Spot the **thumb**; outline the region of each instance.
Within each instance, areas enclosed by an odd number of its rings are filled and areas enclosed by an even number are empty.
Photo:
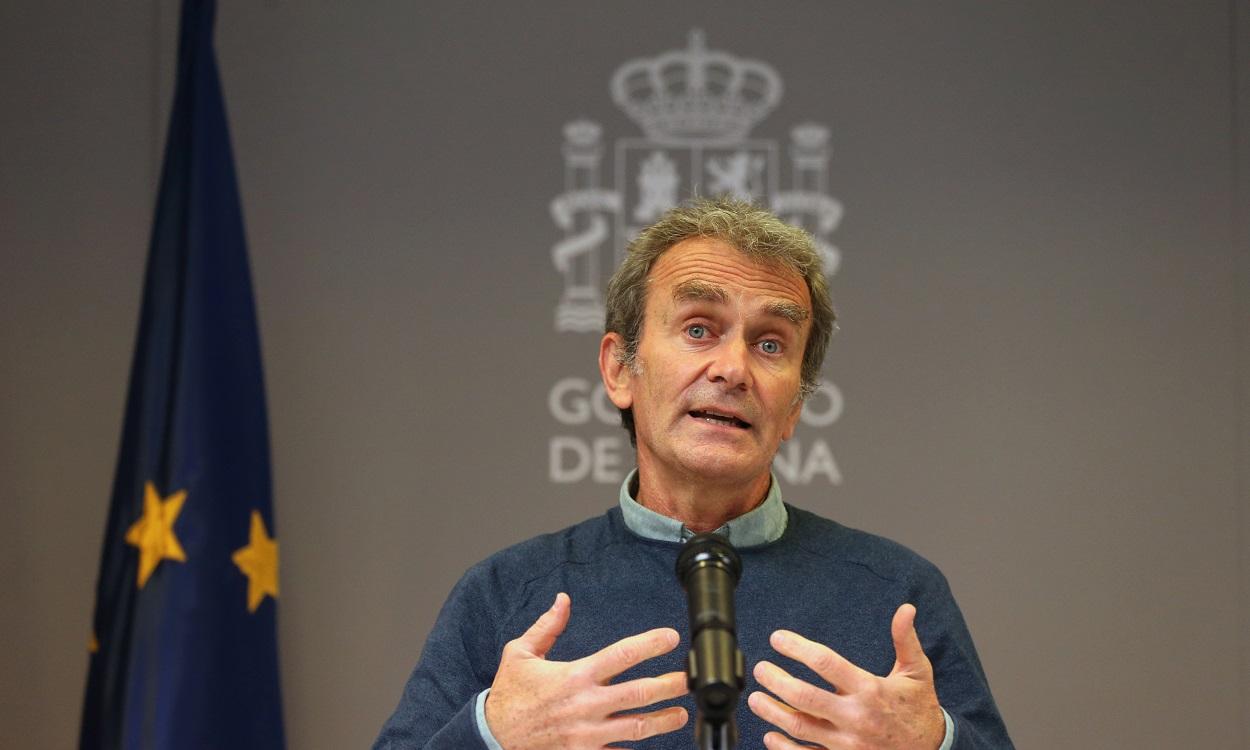
[[[900,606],[892,619],[891,632],[896,654],[896,661],[891,674],[901,673],[917,677],[928,677],[931,673],[931,664],[925,654],[914,625],[916,610],[914,605],[908,603]]]
[[[527,631],[518,638],[516,642],[523,652],[538,658],[544,658],[566,627],[570,615],[571,603],[567,594],[562,592],[557,595],[553,606],[536,620]]]

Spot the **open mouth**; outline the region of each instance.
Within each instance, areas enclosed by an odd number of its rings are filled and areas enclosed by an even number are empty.
[[[750,423],[744,421],[734,416],[706,410],[696,410],[688,412],[691,417],[709,422],[710,423],[736,427],[742,429],[748,429],[751,427]]]

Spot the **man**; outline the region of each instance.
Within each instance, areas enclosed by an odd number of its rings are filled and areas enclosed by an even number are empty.
[[[396,710],[374,748],[480,748],[514,750],[605,747],[692,748],[682,637],[687,617],[684,596],[672,570],[683,540],[696,532],[721,532],[740,550],[744,570],[737,590],[738,638],[747,663],[746,705],[737,711],[742,748],[1007,748],[1011,746],[960,613],[939,570],[898,544],[841,526],[784,503],[769,467],[780,443],[793,435],[804,397],[814,389],[835,320],[820,262],[809,236],[750,204],[720,199],[674,209],[638,236],[608,287],[606,331],[598,355],[604,385],[637,449],[637,467],[620,490],[619,507],[577,526],[512,547],[471,568],[451,592]]]

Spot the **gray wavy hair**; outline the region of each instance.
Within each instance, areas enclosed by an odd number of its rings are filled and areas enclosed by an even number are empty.
[[[641,231],[628,247],[626,257],[611,278],[607,289],[605,331],[619,333],[625,341],[620,362],[634,370],[645,309],[648,274],[659,256],[683,240],[700,237],[725,241],[754,260],[791,269],[804,278],[812,301],[812,322],[802,362],[799,398],[805,398],[815,391],[829,341],[836,328],[836,320],[820,255],[809,233],[784,222],[772,213],[751,203],[729,198],[696,199],[666,212],[657,222]],[[622,424],[629,433],[632,444],[637,445],[632,409],[621,409]]]

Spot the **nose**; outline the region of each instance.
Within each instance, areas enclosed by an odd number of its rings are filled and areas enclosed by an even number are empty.
[[[739,339],[726,339],[713,350],[713,358],[707,370],[707,380],[721,385],[728,390],[737,389],[749,389],[753,383],[750,368],[750,348],[748,343]]]

